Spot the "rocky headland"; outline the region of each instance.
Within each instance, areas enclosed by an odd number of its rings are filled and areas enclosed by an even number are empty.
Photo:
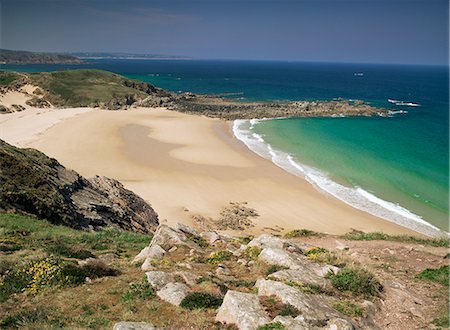
[[[190,93],[179,94],[163,90],[147,83],[131,80],[109,72],[98,70],[69,70],[56,72],[27,73],[0,72],[0,81],[4,81],[0,94],[11,92],[19,92],[24,93],[23,86],[36,86],[34,92],[28,95],[27,105],[35,107],[96,107],[112,110],[121,110],[133,107],[165,107],[172,110],[228,120],[260,118],[292,117],[349,116],[369,116],[378,115],[385,116],[389,115],[389,109],[377,108],[358,100],[349,101],[343,99],[328,101],[262,102],[243,102],[230,98],[208,95],[202,95]],[[18,107],[3,107],[0,111],[4,113],[20,111]]]

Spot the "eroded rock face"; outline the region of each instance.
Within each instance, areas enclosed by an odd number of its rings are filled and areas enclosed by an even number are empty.
[[[270,265],[274,265],[289,268],[295,268],[300,266],[296,258],[290,253],[280,248],[264,248],[259,255],[258,258],[262,261]]]
[[[161,259],[164,255],[166,251],[157,244],[154,245],[145,247],[133,260],[132,263],[136,263],[141,262],[148,259],[155,260]]]
[[[289,304],[297,308],[301,313],[301,315],[307,323],[316,326],[324,326],[332,317],[339,317],[339,314],[328,306],[329,303],[323,298],[307,294],[295,288],[280,282],[261,279],[256,282],[255,286],[258,288],[258,295],[263,296],[269,296],[274,295],[280,299],[285,304]]]
[[[197,250],[200,249],[196,244],[188,239],[184,233],[177,231],[166,225],[160,225],[155,232],[152,240],[149,246],[159,245],[163,250],[167,251],[173,247],[179,245],[184,245]]]
[[[263,249],[266,248],[273,248],[282,249],[284,245],[285,241],[285,240],[279,238],[268,234],[263,234],[259,236],[258,236],[248,243],[248,246],[256,246]]]
[[[264,311],[261,305],[260,305],[258,297],[254,294],[252,294],[229,290],[226,294],[216,316],[216,321],[228,324],[235,324],[240,330],[252,330],[256,329],[260,326],[270,322],[270,320]]]
[[[150,271],[145,274],[150,285],[157,289],[160,289],[169,283],[174,281],[174,277],[172,274],[162,271]]]
[[[16,210],[26,212],[47,219],[52,223],[66,225],[77,229],[92,230],[97,230],[107,227],[116,227],[126,230],[142,233],[152,233],[158,225],[158,216],[151,207],[141,198],[129,190],[125,189],[122,184],[115,180],[102,177],[86,179],[74,171],[65,168],[57,161],[34,149],[22,149],[14,147],[0,140],[0,210]]]
[[[314,272],[307,266],[305,264],[305,267],[297,269],[291,269],[278,271],[274,273],[270,274],[270,278],[276,279],[282,281],[289,281],[297,283],[306,283],[313,284],[321,286],[331,285],[327,279],[323,277],[318,275]]]
[[[179,306],[182,301],[187,295],[189,291],[189,289],[185,284],[179,283],[168,283],[168,284],[164,286],[161,290],[157,291],[157,296],[161,299],[173,305],[178,306]]]

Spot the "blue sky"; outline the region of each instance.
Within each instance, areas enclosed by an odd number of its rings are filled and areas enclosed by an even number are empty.
[[[168,54],[204,58],[309,61],[389,63],[448,64],[448,0],[258,0],[237,1],[231,0],[166,0],[162,1],[126,0],[1,0],[1,48],[40,51],[97,51]]]

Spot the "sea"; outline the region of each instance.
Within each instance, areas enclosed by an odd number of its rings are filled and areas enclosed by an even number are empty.
[[[216,94],[242,101],[261,101],[332,100],[336,99],[361,100],[376,107],[388,108],[391,112],[389,117],[290,118],[255,120],[238,120],[233,123],[234,134],[253,151],[293,174],[307,179],[312,185],[354,207],[422,232],[431,233],[437,228],[449,232],[449,68],[445,66],[429,66],[255,61],[183,60],[156,60],[96,59],[80,65],[1,65],[0,69],[7,69],[19,71],[48,71],[79,68],[95,68],[111,71],[179,93],[190,91],[195,93]]]

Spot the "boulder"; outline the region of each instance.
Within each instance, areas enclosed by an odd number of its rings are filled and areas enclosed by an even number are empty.
[[[351,322],[341,318],[333,318],[328,321],[326,326],[322,329],[331,330],[354,330],[355,328]]]
[[[192,235],[199,236],[200,235],[198,231],[195,229],[187,225],[181,223],[177,223],[175,229],[180,232],[182,232],[186,234],[190,234]]]
[[[324,297],[307,294],[295,288],[280,282],[268,280],[260,279],[254,284],[258,289],[258,295],[263,296],[269,296],[274,295],[280,299],[285,304],[289,304],[295,307],[300,311],[302,316],[307,323],[313,325],[318,325],[326,323],[331,317],[339,317],[339,314],[328,306],[328,302]]]
[[[189,289],[185,284],[179,283],[168,283],[168,284],[164,286],[161,290],[157,291],[157,296],[161,299],[173,305],[178,306],[179,306],[181,302],[187,295],[189,291]]]
[[[272,248],[283,249],[285,242],[285,240],[279,238],[271,235],[266,234],[262,234],[248,243],[248,246],[256,246],[262,249],[267,248]]]
[[[295,257],[290,253],[282,249],[278,248],[264,248],[259,255],[258,259],[270,265],[274,265],[289,268],[294,268],[299,267],[299,264]]]
[[[148,271],[150,272],[146,272],[146,275],[148,283],[154,287],[154,288],[159,289],[163,287],[169,283],[174,281],[174,277],[172,274],[162,271]]]
[[[281,316],[279,315],[274,318],[271,323],[276,323],[278,322],[282,324],[286,330],[309,330],[313,328],[307,324],[304,320],[302,316],[301,316],[294,318],[291,316]]]
[[[188,239],[184,233],[177,231],[166,225],[162,224],[158,226],[155,232],[152,240],[150,246],[158,245],[166,251],[177,245],[184,245],[194,249],[201,252],[201,248],[196,244]]]
[[[149,258],[153,260],[161,259],[164,255],[165,254],[165,250],[161,248],[162,247],[157,244],[153,244],[155,245],[145,247],[133,260],[132,263],[136,263],[141,262]]]
[[[220,235],[217,233],[218,232],[212,231],[201,232],[200,236],[208,242],[208,244],[212,245],[213,244],[221,239]]]
[[[201,277],[197,275],[190,272],[184,271],[178,271],[180,272],[175,272],[174,275],[177,276],[181,277],[182,279],[187,285],[192,286],[196,284],[198,279]]]
[[[115,324],[114,323],[113,330],[157,330],[157,328],[152,325],[152,324],[144,322],[119,322]]]
[[[253,294],[229,290],[225,296],[222,304],[218,311],[215,320],[218,322],[229,324],[235,324],[240,330],[255,330],[260,326],[269,323],[270,321],[264,310],[260,304],[257,295]]]

